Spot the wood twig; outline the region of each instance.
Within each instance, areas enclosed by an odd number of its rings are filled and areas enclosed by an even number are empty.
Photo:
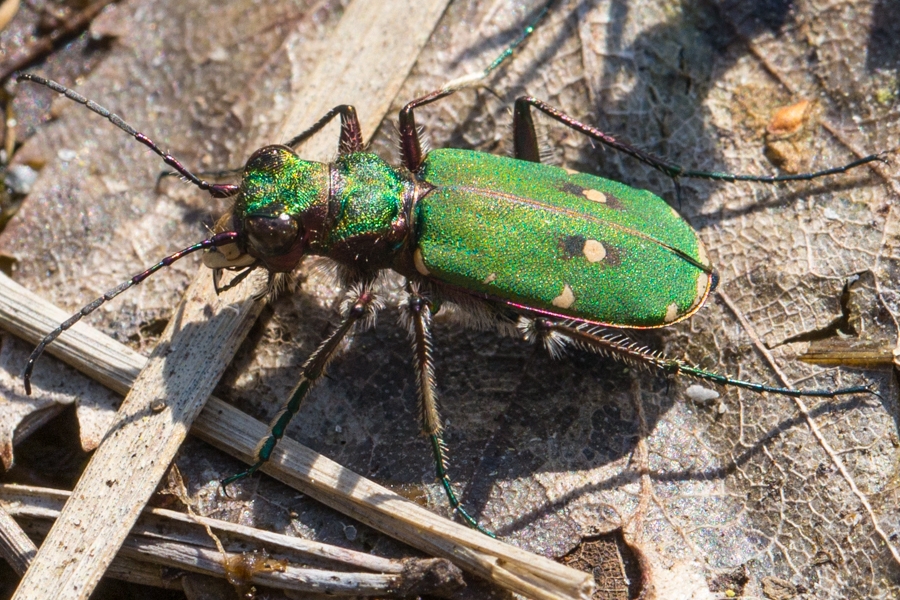
[[[359,596],[424,594],[445,596],[464,585],[459,570],[446,561],[435,559],[390,560],[368,554],[209,518],[193,516],[162,508],[145,508],[118,554],[122,574],[130,581],[135,567],[141,574],[137,582],[146,583],[148,579],[142,573],[150,566],[158,570],[162,566],[233,579],[246,579],[240,583],[264,585],[278,589],[326,594]],[[38,534],[45,534],[71,494],[65,491],[7,484],[0,486],[0,512],[24,522],[29,530]],[[228,546],[223,557],[206,532],[206,527],[229,537]],[[265,553],[241,551],[249,543]]]
[[[450,559],[459,567],[505,588],[535,599],[589,598],[593,587],[592,577],[543,557],[511,546],[443,518],[351,471],[295,441],[285,438],[263,471],[332,507],[431,555]],[[80,322],[61,337],[47,350],[90,377],[102,372],[112,389],[121,393],[128,389],[135,373],[146,359],[125,346],[107,338],[92,353],[90,341],[104,336]],[[211,396],[191,432],[233,456],[253,462],[256,443],[268,431],[268,425]],[[65,313],[0,274],[0,327],[28,340],[35,341],[52,328]],[[115,360],[104,362],[111,353]]]
[[[119,410],[113,424],[76,485],[72,498],[54,524],[19,586],[14,598],[86,598],[84,589],[93,589],[113,559],[139,514],[164,475],[194,420],[251,326],[261,307],[253,298],[254,282],[249,281],[217,297],[213,289],[211,271],[200,275],[190,287],[161,339]]]
[[[36,546],[14,520],[4,507],[0,504],[0,555],[13,569],[20,577],[24,574],[37,551]]]

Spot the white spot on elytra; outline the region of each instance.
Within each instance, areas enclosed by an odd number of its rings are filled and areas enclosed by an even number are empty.
[[[414,253],[413,257],[415,269],[423,276],[431,275],[424,263],[422,252],[420,248],[417,248]]]
[[[605,194],[597,190],[591,189],[585,189],[582,194],[589,200],[596,202],[603,203],[607,203],[607,198]]]
[[[708,255],[704,245],[698,240],[697,247],[697,257],[698,261],[705,266],[709,266],[710,264]]]
[[[673,303],[668,306],[664,320],[665,323],[670,323],[674,321],[678,316],[678,308],[677,304],[673,302]]]
[[[496,280],[497,278],[497,274],[495,273],[491,273],[484,279],[482,283],[485,284],[489,284]]]
[[[575,301],[575,297],[570,286],[566,284],[561,294],[552,300],[551,304],[554,306],[565,309],[571,307]]]
[[[587,260],[592,263],[602,261],[606,256],[606,250],[602,243],[596,240],[587,239],[583,247],[583,253]]]
[[[695,302],[695,304],[701,301],[706,293],[709,285],[709,275],[706,273],[701,273],[697,279],[697,296]]]

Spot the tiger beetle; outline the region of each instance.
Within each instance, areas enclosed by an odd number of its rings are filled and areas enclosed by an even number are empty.
[[[170,255],[91,302],[47,335],[31,353],[23,377],[28,394],[34,363],[53,340],[99,306],[188,254],[204,249],[203,262],[218,277],[222,270],[234,270],[239,278],[260,267],[273,276],[294,271],[306,255],[326,256],[335,263],[344,292],[339,322],[303,365],[300,379],[256,451],[257,462],[222,482],[223,487],[256,472],[271,456],[288,425],[351,331],[369,328],[383,305],[374,288],[380,272],[391,269],[405,278],[406,299],[400,309],[411,339],[423,430],[431,445],[437,476],[454,511],[471,526],[490,535],[462,506],[450,482],[437,396],[432,339],[433,316],[447,304],[453,304],[467,316],[469,326],[487,327],[543,345],[554,357],[573,347],[656,369],[668,375],[685,374],[698,379],[760,392],[830,398],[873,391],[865,387],[804,390],[778,387],[730,378],[665,356],[630,339],[625,330],[667,327],[693,316],[715,289],[718,277],[696,232],[660,197],[604,178],[542,164],[532,114],[533,109],[590,139],[627,154],[677,181],[682,178],[770,183],[811,180],[884,159],[874,154],[838,167],[805,174],[758,176],[687,170],[620,141],[531,96],[516,99],[513,114],[514,159],[461,149],[423,150],[414,112],[451,94],[495,69],[497,60],[480,75],[460,79],[406,104],[399,113],[401,164],[398,168],[367,152],[354,106],[339,105],[286,144],[265,146],[249,156],[240,183],[212,183],[200,178],[115,114],[58,83],[27,73],[18,77],[47,87],[101,115],[148,147],[179,175],[216,198],[234,198],[233,208],[218,221],[210,237]],[[339,156],[330,164],[301,160],[293,150],[336,118],[340,118]]]

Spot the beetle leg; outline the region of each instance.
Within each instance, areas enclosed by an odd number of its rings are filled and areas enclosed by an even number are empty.
[[[683,374],[722,385],[743,388],[759,393],[774,393],[792,397],[814,397],[833,398],[839,396],[865,393],[877,395],[874,391],[864,386],[859,386],[836,389],[817,389],[805,390],[772,386],[735,379],[690,365],[680,360],[666,357],[659,352],[645,347],[635,342],[615,329],[607,329],[588,323],[570,320],[560,321],[539,317],[534,319],[521,319],[519,327],[527,340],[541,340],[552,355],[558,355],[565,344],[570,343],[581,349],[617,359],[629,365],[645,365],[662,371],[667,374]]]
[[[354,285],[341,307],[342,319],[339,325],[320,344],[303,366],[301,378],[282,409],[272,422],[269,433],[259,444],[256,451],[257,461],[247,469],[223,480],[221,484],[224,490],[230,484],[254,473],[269,460],[277,443],[284,435],[288,425],[315,384],[322,378],[329,363],[337,354],[343,340],[358,322],[362,321],[366,326],[373,322],[375,314],[382,306],[381,301],[371,292],[372,283],[367,281]]]
[[[429,104],[454,93],[457,89],[439,89],[419,98],[412,100],[401,109],[399,116],[399,126],[401,157],[403,166],[412,172],[416,172],[424,160],[424,153],[414,115],[414,109]]]
[[[412,172],[417,171],[424,159],[424,154],[413,112],[415,108],[425,105],[445,97],[461,89],[479,84],[511,57],[517,48],[532,35],[540,22],[546,17],[556,0],[549,0],[539,9],[535,12],[534,16],[518,37],[506,47],[502,53],[496,58],[483,70],[465,75],[447,82],[441,88],[410,102],[402,109],[399,117],[401,145],[401,153],[403,165]]]
[[[580,122],[543,101],[529,96],[517,98],[514,105],[513,127],[514,135],[514,152],[516,158],[533,162],[540,162],[539,148],[530,109],[533,107],[566,126],[610,147],[625,153],[673,178],[680,176],[683,170],[680,166],[672,164],[622,142],[596,128]]]
[[[339,154],[344,155],[363,151],[363,138],[360,125],[355,107],[351,105],[339,105],[329,111],[313,125],[284,144],[293,149],[320,131],[337,116],[340,115],[341,121],[341,128],[339,142]],[[210,176],[219,176],[232,173],[242,174],[243,169],[238,169],[204,174]],[[171,175],[171,173],[162,173],[160,178]]]
[[[332,109],[310,127],[296,136],[284,145],[293,149],[326,126],[334,117],[340,115],[341,119],[341,129],[339,143],[339,154],[343,155],[363,151],[363,140],[360,123],[354,106],[348,105],[339,105]]]
[[[514,151],[517,158],[534,162],[540,162],[539,151],[533,121],[529,109],[533,107],[566,126],[585,135],[594,140],[629,155],[668,176],[677,182],[678,178],[697,178],[732,182],[739,181],[770,183],[793,181],[805,181],[829,175],[843,173],[850,169],[875,161],[886,162],[884,153],[869,155],[841,166],[808,173],[771,176],[737,175],[728,173],[687,170],[681,166],[667,161],[620,141],[596,128],[583,123],[540,100],[529,96],[517,98],[514,107]]]
[[[492,533],[481,527],[478,523],[464,508],[453,490],[447,468],[447,449],[443,440],[443,430],[437,404],[437,388],[434,373],[432,334],[432,303],[422,295],[415,284],[407,284],[408,298],[403,307],[408,318],[409,332],[413,343],[414,359],[423,432],[429,440],[433,454],[437,477],[445,492],[451,506],[467,524],[490,536],[495,537]]]

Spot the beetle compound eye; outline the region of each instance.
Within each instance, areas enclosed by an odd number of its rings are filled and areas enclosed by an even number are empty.
[[[274,217],[266,216],[251,216],[245,219],[245,229],[250,248],[256,253],[263,256],[276,256],[288,253],[297,239],[300,231],[299,224],[287,214],[282,214]]]

